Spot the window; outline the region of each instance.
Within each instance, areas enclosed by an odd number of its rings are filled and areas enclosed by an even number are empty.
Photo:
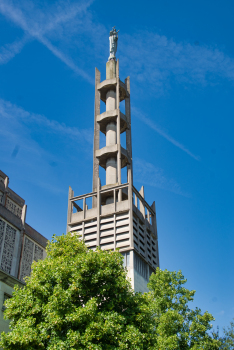
[[[123,262],[123,266],[125,267],[129,267],[130,265],[130,253],[129,251],[127,252],[123,252],[121,253],[123,256],[124,257]]]
[[[6,307],[4,304],[6,300],[11,298],[12,296],[9,295],[5,293],[4,294],[2,307],[2,311],[5,311]]]
[[[142,259],[135,253],[134,254],[134,268],[144,279],[148,280],[148,266],[146,262]]]

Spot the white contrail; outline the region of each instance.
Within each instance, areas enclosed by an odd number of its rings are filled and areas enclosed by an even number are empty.
[[[20,53],[25,45],[30,39],[30,37],[29,36],[25,34],[22,39],[12,42],[14,43],[8,44],[0,48],[0,64],[5,64],[7,63],[14,57],[19,53]]]
[[[84,5],[79,8],[77,7],[76,9],[60,16],[56,17],[55,21],[50,23],[48,26],[44,26],[42,29],[37,27],[37,29],[30,28],[27,23],[21,10],[14,7],[8,3],[2,1],[0,4],[0,12],[6,17],[12,21],[18,26],[23,29],[26,34],[37,40],[45,46],[58,58],[77,74],[83,77],[87,81],[93,85],[93,80],[85,71],[80,68],[68,57],[53,45],[49,40],[45,38],[44,34],[49,30],[53,29],[57,24],[67,21],[73,17],[79,12],[87,8],[91,3],[91,1]],[[15,48],[17,45],[15,42]],[[19,45],[19,51],[20,49],[20,43]],[[0,62],[1,60],[1,54],[0,56]],[[21,46],[23,47],[23,42]]]
[[[152,120],[146,117],[140,112],[135,108],[132,109],[135,116],[163,137],[175,146],[177,147],[186,153],[193,158],[198,161],[200,161],[200,157],[195,155],[187,149],[184,145],[177,141],[172,137],[155,124]]]

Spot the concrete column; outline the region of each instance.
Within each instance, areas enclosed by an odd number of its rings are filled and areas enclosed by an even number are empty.
[[[111,157],[107,159],[106,164],[106,185],[114,184],[117,183],[117,157]],[[116,122],[111,121],[113,122],[108,123],[106,127],[106,146],[111,146],[116,144],[117,142],[117,129]],[[112,90],[111,90],[107,92],[106,97],[106,111],[116,110],[116,91]],[[111,79],[116,78],[116,62],[115,60],[111,60],[107,62],[106,67],[106,79]],[[111,196],[106,199],[106,204],[110,204],[114,202],[114,198],[115,197]]]
[[[107,124],[106,129],[106,146],[108,146],[115,145],[116,143],[116,124],[115,122],[111,122]]]
[[[107,184],[115,184],[117,181],[117,167],[116,158],[112,157],[110,158],[108,158],[106,162],[106,178]]]
[[[112,79],[116,77],[116,60],[111,59],[111,60],[106,63],[106,79],[109,80],[107,79]]]
[[[100,126],[97,122],[97,117],[100,113],[100,93],[97,89],[97,85],[100,83],[101,77],[100,71],[96,68],[95,71],[95,98],[94,119],[94,133],[93,154],[93,192],[97,191],[96,190],[97,180],[99,176],[99,161],[96,157],[96,152],[99,148],[100,130]],[[94,195],[92,202],[92,206],[94,209],[97,205],[97,201],[95,196]]]
[[[115,157],[112,157],[106,160],[106,184],[115,184],[117,181],[117,161]],[[116,122],[111,122],[107,124],[106,131],[106,146],[110,146],[116,144]],[[113,110],[116,108],[116,95],[115,91],[112,91],[112,90],[107,92],[106,99],[106,111]],[[113,201],[110,202],[113,203]]]
[[[116,92],[112,90],[111,90],[107,92],[106,97],[106,111],[112,110],[116,109]]]
[[[117,162],[116,157],[112,157],[106,160],[106,184],[113,184],[117,183]],[[106,131],[106,146],[110,146],[116,144],[116,122],[111,122],[107,124]],[[106,111],[108,111],[116,109],[116,92],[112,90],[111,90],[107,92],[106,99]],[[108,203],[106,204],[113,203],[113,199],[111,196],[112,200],[110,203],[109,198],[107,199]]]

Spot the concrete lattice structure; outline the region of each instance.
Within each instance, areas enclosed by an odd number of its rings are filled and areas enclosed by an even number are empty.
[[[25,285],[24,278],[31,274],[31,265],[34,259],[35,261],[42,259],[46,256],[45,248],[47,243],[47,239],[26,223],[26,211],[27,207],[24,200],[9,187],[9,179],[7,175],[0,170],[0,334],[2,331],[9,332],[9,321],[3,319],[4,308],[3,304],[6,299],[12,296],[13,287],[17,284],[22,287]]]
[[[106,250],[114,250],[118,248],[123,255],[126,268],[134,290],[143,292],[147,291],[147,285],[150,275],[159,265],[158,243],[156,219],[155,202],[150,206],[144,199],[144,187],[138,192],[133,185],[132,156],[131,127],[130,88],[130,80],[129,76],[123,83],[119,77],[119,60],[109,59],[106,65],[106,80],[101,82],[100,72],[96,68],[95,77],[95,102],[94,135],[93,174],[93,192],[75,197],[73,190],[69,187],[67,231],[80,233],[82,238],[90,249],[94,249],[98,246]],[[101,186],[99,175],[99,166],[106,170],[106,184]],[[127,183],[121,184],[121,169],[127,167]],[[106,136],[106,146],[100,149],[100,132]],[[126,133],[126,149],[121,146],[120,137],[122,133]],[[102,100],[106,106],[106,111],[100,114],[100,104]],[[125,100],[125,115],[120,110],[120,102]],[[92,207],[89,209],[86,202],[88,198],[92,198]]]

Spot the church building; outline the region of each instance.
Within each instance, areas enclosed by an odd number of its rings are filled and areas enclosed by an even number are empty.
[[[47,243],[47,239],[29,225],[26,222],[26,211],[27,207],[24,199],[14,192],[9,186],[9,177],[0,170],[0,334],[2,331],[9,332],[9,321],[3,318],[4,308],[5,310],[4,301],[12,296],[14,285],[18,285],[21,287],[25,286],[24,278],[30,275],[32,262],[45,258],[46,254],[45,249]]]

